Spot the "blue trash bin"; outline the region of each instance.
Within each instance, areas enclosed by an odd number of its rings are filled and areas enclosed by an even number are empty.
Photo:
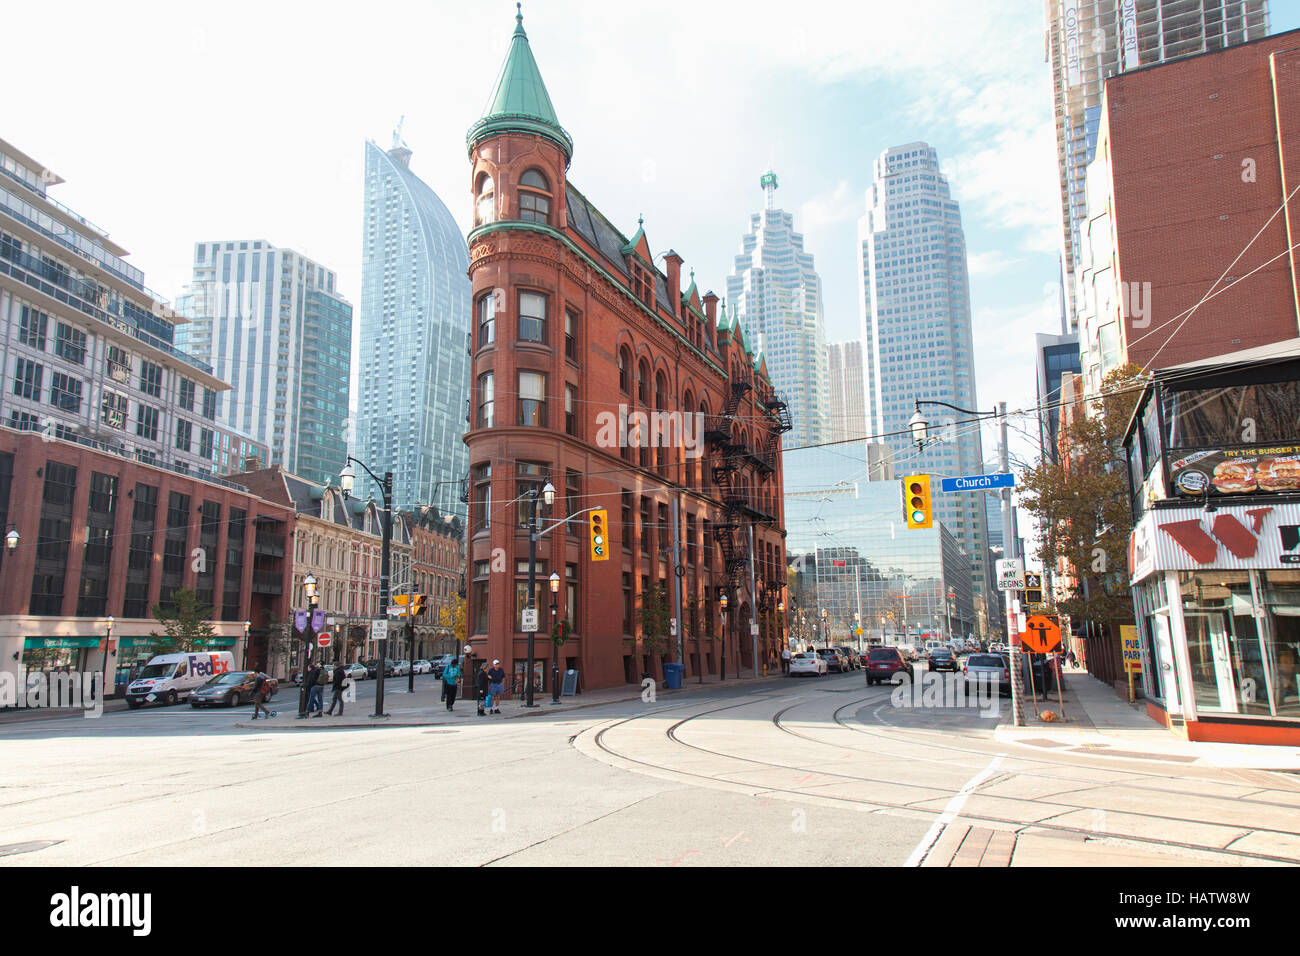
[[[664,663],[664,683],[666,689],[680,689],[682,685],[683,669],[683,665],[679,663]]]

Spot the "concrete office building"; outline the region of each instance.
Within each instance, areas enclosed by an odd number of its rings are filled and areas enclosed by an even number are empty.
[[[866,397],[864,385],[864,358],[861,340],[833,344],[827,345],[827,355],[830,415],[829,441],[863,440],[869,433],[866,413]]]

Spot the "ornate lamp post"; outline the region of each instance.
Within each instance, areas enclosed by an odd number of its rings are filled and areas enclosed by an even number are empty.
[[[725,655],[727,640],[727,617],[728,597],[724,591],[719,597],[719,604],[721,615],[722,629],[720,667],[720,681],[725,681],[726,677]]]
[[[558,680],[558,645],[555,640],[556,617],[557,613],[557,602],[560,583],[558,572],[553,571],[549,578],[551,595],[550,611],[551,623],[552,661],[552,703],[557,705],[560,701],[560,688]]]
[[[358,464],[381,488],[383,501],[382,540],[381,549],[380,612],[386,616],[390,595],[393,472],[385,472],[383,479],[379,478],[362,462],[350,456],[340,474],[340,486],[346,499],[350,499],[355,480],[355,474],[350,463]],[[376,674],[376,694],[374,718],[387,716],[383,713],[386,654],[387,641],[379,642],[378,652],[379,656]]]

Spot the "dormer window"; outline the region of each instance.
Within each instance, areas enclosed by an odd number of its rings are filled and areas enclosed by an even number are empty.
[[[636,298],[647,304],[651,304],[651,282],[649,272],[640,263],[633,259],[631,263],[631,269],[632,291]]]
[[[520,178],[518,201],[519,212],[518,219],[549,224],[550,197],[551,190],[547,180],[538,169],[530,169]]]
[[[495,221],[494,188],[493,180],[486,172],[480,175],[476,192],[475,225],[480,226]]]

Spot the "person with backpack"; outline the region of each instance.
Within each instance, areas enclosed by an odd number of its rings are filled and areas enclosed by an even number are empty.
[[[477,704],[477,715],[482,716],[486,715],[485,707],[490,699],[490,680],[487,673],[487,662],[481,662],[475,675],[475,681]]]
[[[276,712],[270,710],[265,706],[266,700],[266,677],[259,672],[255,674],[253,682],[252,699],[254,706],[253,720],[258,719],[259,711],[265,714],[267,719],[277,716]]]
[[[447,711],[453,711],[458,688],[458,684],[462,672],[460,667],[454,660],[444,668],[442,677],[444,696]]]
[[[337,660],[333,672],[331,705],[328,712],[331,717],[337,704],[340,716],[344,715],[343,692],[347,675],[342,662]]]

